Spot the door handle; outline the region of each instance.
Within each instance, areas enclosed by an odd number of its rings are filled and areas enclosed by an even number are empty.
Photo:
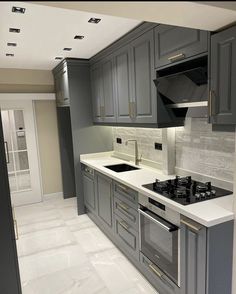
[[[199,224],[195,223],[197,224],[193,224],[189,222],[184,219],[181,219],[180,222],[188,227],[193,230],[197,232],[199,232],[202,228],[203,226]]]
[[[13,205],[12,208],[12,213],[14,226],[15,238],[17,240],[19,240],[19,236],[18,225],[15,215],[15,210]]]
[[[148,266],[152,271],[153,272],[160,278],[164,277],[163,276],[163,274],[156,269],[152,264],[148,264]]]
[[[126,223],[122,221],[118,221],[118,222],[124,229],[128,230],[129,228],[129,227]]]
[[[126,211],[130,210],[129,209],[129,207],[122,203],[118,203],[118,206],[122,209]]]
[[[7,157],[6,160],[7,164],[11,163],[10,162],[9,155],[8,142],[6,141],[4,141],[6,156]]]

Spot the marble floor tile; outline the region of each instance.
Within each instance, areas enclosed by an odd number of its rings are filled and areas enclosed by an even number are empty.
[[[17,242],[17,247],[18,255],[19,257],[33,254],[38,253],[42,251],[60,247],[68,245],[76,244],[76,239],[74,236],[66,226],[62,227],[54,228],[51,228],[46,230],[38,231],[34,232],[30,234],[23,235],[19,238],[19,242]]]
[[[77,267],[69,268],[65,270],[56,272],[28,282],[23,285],[23,293],[26,294],[74,294],[110,294],[109,290],[108,290],[103,282],[96,272],[89,263],[81,267]]]
[[[19,262],[21,281],[23,282],[38,278],[52,273],[70,268],[76,266],[85,266],[89,261],[86,255],[83,251],[79,245],[73,245],[69,246],[65,246],[60,248],[44,251],[36,254],[22,257],[19,258]]]
[[[98,227],[90,227],[90,228],[74,232],[74,234],[77,240],[78,244],[82,247],[84,252],[89,253],[93,252],[97,252],[112,248],[114,248],[114,244],[104,235]]]
[[[95,223],[86,215],[88,214],[83,214],[85,215],[81,215],[78,217],[70,220],[66,220],[65,223],[69,228],[72,232],[73,232],[77,231],[94,227],[96,227]]]
[[[154,289],[147,281],[103,233],[87,215],[77,215],[77,207],[76,198],[72,198],[64,200],[60,197],[52,197],[41,203],[15,208],[19,231],[20,238],[17,242],[20,272],[23,294],[145,294],[158,294]]]

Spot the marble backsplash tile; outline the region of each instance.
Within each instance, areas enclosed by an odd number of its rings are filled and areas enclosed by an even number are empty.
[[[235,138],[235,133],[227,132],[213,132],[211,124],[208,124],[207,120],[203,118],[188,118],[185,122],[185,126],[181,127],[175,128],[175,164],[176,168],[186,170],[190,172],[197,173],[220,179],[224,181],[233,182],[234,170]],[[125,146],[125,141],[129,139],[137,139],[138,143],[139,151],[143,158],[149,160],[162,164],[165,159],[162,152],[154,149],[154,142],[163,143],[163,149],[165,146],[166,142],[163,142],[162,129],[135,128],[113,127],[113,142],[114,150],[118,152],[130,155],[134,154],[133,142]],[[118,137],[122,139],[122,144],[116,144],[116,138]]]
[[[185,127],[176,128],[176,167],[187,170],[232,182],[234,173],[234,164],[235,142],[235,133],[225,132],[213,132],[210,124],[208,124],[206,119],[195,119],[187,119],[185,123]]]
[[[130,142],[127,146],[124,142],[129,139],[137,139],[138,145],[139,155],[142,154],[142,158],[156,162],[162,164],[162,151],[157,150],[153,147],[155,142],[162,143],[162,129],[135,128],[113,127],[113,141],[114,151],[130,155],[134,155],[134,148],[133,143]],[[122,138],[122,144],[116,144],[116,138]]]

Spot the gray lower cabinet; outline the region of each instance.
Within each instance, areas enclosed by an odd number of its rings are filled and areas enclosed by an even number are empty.
[[[170,279],[159,270],[157,266],[156,266],[145,256],[141,253],[140,254],[140,263],[142,272],[153,286],[157,289],[158,293],[163,294],[178,294],[182,293],[179,287],[174,284]]]
[[[206,228],[188,219],[183,218],[183,222],[186,222],[186,224],[182,223],[180,232],[181,236],[180,235],[181,244],[180,242],[181,270],[181,282],[182,290],[181,294],[205,294],[206,284],[206,266],[207,232]]]
[[[231,294],[232,289],[232,271],[233,249],[233,221],[229,221],[209,228],[207,228],[186,217],[181,217],[180,255],[181,283],[181,294]]]
[[[206,52],[207,52],[208,48],[208,32],[200,30],[168,25],[159,25],[154,29],[155,33],[155,67],[158,68],[178,61],[187,58]]]
[[[93,172],[92,170],[87,168],[88,167],[84,167],[83,170],[83,182],[84,200],[85,206],[86,206],[88,210],[96,214],[97,214],[97,197],[95,196],[94,181],[94,177]]]
[[[236,26],[225,30],[216,34],[211,37],[211,44],[210,67],[210,84],[209,107],[209,113],[210,119],[213,124],[236,124],[236,86],[235,82],[236,76]]]
[[[96,194],[98,207],[97,214],[98,212],[98,217],[104,228],[111,232],[113,231],[113,222],[114,224],[113,217],[113,199],[112,184],[112,180],[109,178],[99,173],[95,173],[96,177],[95,188],[96,186]]]

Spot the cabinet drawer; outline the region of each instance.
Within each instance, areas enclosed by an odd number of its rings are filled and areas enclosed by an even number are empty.
[[[127,201],[121,201],[119,198],[115,197],[114,198],[114,213],[120,217],[127,223],[133,227],[134,229],[138,231],[138,211],[139,210],[135,209],[128,204]]]
[[[130,188],[124,185],[117,182],[115,182],[114,185],[114,193],[115,197],[119,198],[122,201],[128,202],[131,207],[137,208],[138,206],[138,192],[137,192]]]
[[[116,238],[120,244],[120,246],[128,255],[131,254],[134,258],[138,260],[139,258],[139,236],[137,231],[120,217],[116,215],[114,215],[115,225],[115,232]]]
[[[162,278],[163,273],[159,270],[157,266],[156,266],[146,257],[141,253],[140,254],[140,260],[141,266],[143,270],[142,272],[150,282],[157,290],[159,293],[164,294],[179,294],[180,292],[180,288],[176,285],[169,279],[164,275]]]

